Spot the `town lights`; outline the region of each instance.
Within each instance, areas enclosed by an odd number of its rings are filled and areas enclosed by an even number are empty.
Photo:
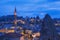
[[[32,37],[40,37],[41,33],[40,35],[40,32],[38,32],[33,34],[32,33]]]

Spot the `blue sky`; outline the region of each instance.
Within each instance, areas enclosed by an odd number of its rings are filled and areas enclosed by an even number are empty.
[[[0,0],[0,16],[9,15],[13,15],[15,7],[16,6],[17,11],[17,15],[20,16],[25,16],[23,17],[27,16],[32,17],[30,16],[34,17],[32,16],[37,16],[37,15],[41,17],[41,18],[44,17],[45,14],[49,14],[52,18],[60,18],[60,0]]]

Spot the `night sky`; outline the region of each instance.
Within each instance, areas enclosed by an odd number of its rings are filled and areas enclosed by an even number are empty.
[[[15,7],[16,7],[18,17],[19,16],[24,16],[22,17],[29,16],[29,17],[40,16],[42,18],[43,18],[45,14],[49,14],[52,18],[60,18],[60,0],[0,0],[0,16],[13,15]]]

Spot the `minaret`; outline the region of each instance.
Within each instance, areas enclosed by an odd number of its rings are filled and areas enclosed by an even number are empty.
[[[14,25],[16,28],[17,24],[17,17],[16,13],[16,9],[15,7],[14,14]]]

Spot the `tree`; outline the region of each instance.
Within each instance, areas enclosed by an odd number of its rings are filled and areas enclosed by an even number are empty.
[[[55,28],[54,23],[51,17],[47,14],[46,15],[43,20],[42,27],[42,31],[41,29],[42,35],[42,36],[46,36],[46,39],[45,40],[51,39],[52,40],[57,40],[57,35],[56,26]],[[43,39],[44,39],[44,38],[43,37]]]

